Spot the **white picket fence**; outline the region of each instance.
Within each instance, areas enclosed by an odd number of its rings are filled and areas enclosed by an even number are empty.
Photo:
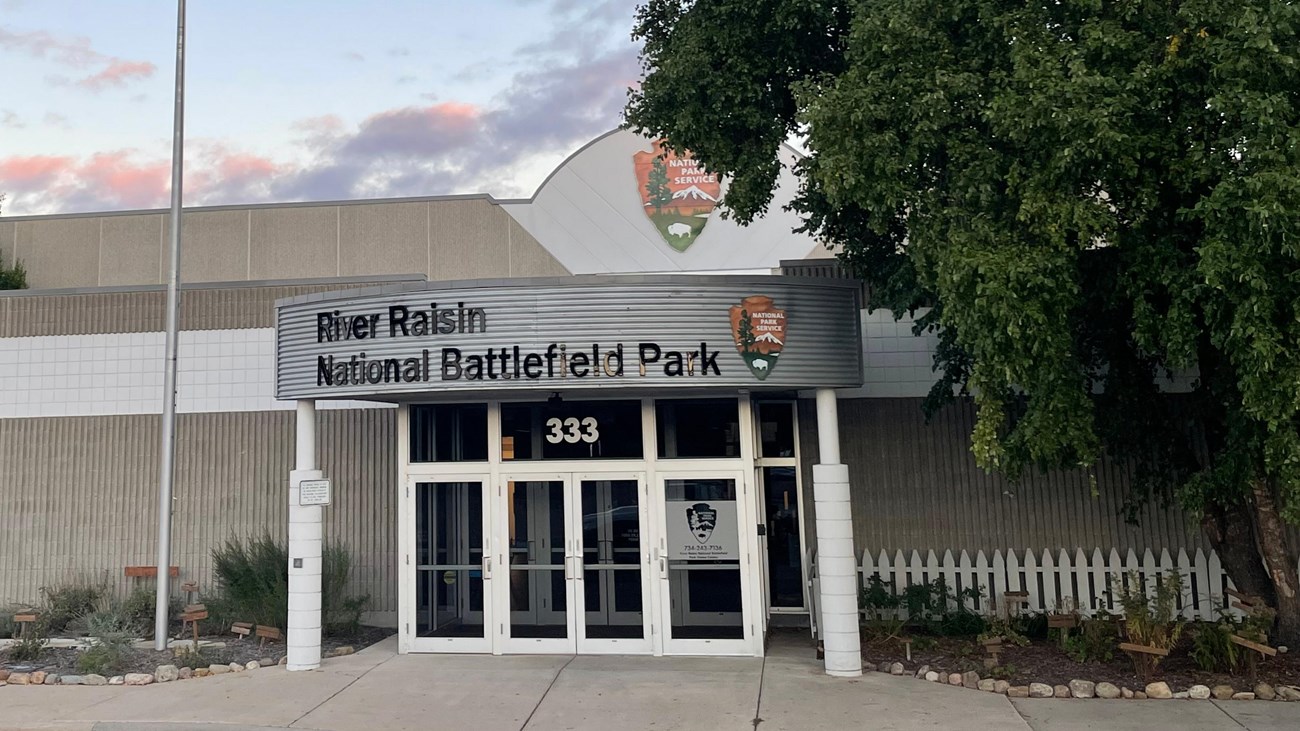
[[[1193,557],[1180,549],[1175,557],[1163,549],[1157,557],[1149,548],[1140,556],[1130,549],[1124,557],[1116,550],[1094,549],[1090,555],[1080,548],[1072,556],[1063,549],[1054,558],[1051,552],[994,551],[990,558],[981,550],[973,558],[964,550],[954,557],[951,551],[945,551],[941,558],[929,550],[923,559],[918,551],[896,551],[892,557],[883,550],[876,556],[865,550],[858,569],[859,587],[866,587],[869,576],[877,575],[897,594],[910,585],[930,582],[942,576],[952,593],[973,586],[982,588],[982,597],[974,606],[966,605],[971,611],[992,616],[1004,611],[1003,595],[1008,591],[1027,591],[1029,611],[1045,611],[1069,608],[1089,617],[1101,609],[1116,615],[1122,613],[1113,591],[1114,581],[1125,581],[1132,571],[1144,582],[1162,580],[1167,571],[1175,571],[1183,577],[1183,589],[1178,608],[1183,619],[1217,620],[1221,611],[1234,612],[1224,591],[1233,587],[1215,553],[1197,549]]]

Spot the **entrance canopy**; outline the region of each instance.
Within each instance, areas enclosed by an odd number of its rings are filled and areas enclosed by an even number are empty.
[[[285,299],[277,303],[276,396],[281,399],[357,398],[402,401],[448,395],[495,392],[585,390],[600,392],[670,388],[775,390],[860,387],[862,361],[856,284],[833,280],[772,276],[639,275],[417,283]]]

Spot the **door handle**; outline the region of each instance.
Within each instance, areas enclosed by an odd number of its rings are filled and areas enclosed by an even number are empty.
[[[492,567],[491,557],[485,552],[483,561],[484,579],[489,580],[491,579]]]

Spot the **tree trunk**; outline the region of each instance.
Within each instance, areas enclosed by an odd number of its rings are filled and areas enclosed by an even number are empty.
[[[1217,554],[1224,569],[1238,590],[1246,594],[1260,597],[1270,606],[1276,606],[1276,597],[1272,581],[1265,567],[1257,547],[1249,508],[1244,505],[1229,505],[1210,504],[1206,506],[1201,522],[1203,530],[1212,548]],[[1216,592],[1219,587],[1209,587],[1210,592]]]
[[[1270,481],[1262,478],[1252,481],[1253,506],[1258,542],[1258,548],[1275,591],[1275,607],[1277,611],[1274,642],[1294,646],[1300,645],[1300,581],[1297,574],[1297,560],[1295,552],[1289,547],[1282,521],[1277,511],[1275,498]]]

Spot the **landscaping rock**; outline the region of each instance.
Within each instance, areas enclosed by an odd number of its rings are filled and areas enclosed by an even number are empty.
[[[1093,698],[1096,693],[1096,683],[1086,680],[1074,679],[1069,682],[1069,688],[1074,698]]]
[[[1231,700],[1255,700],[1256,694],[1252,692],[1246,691],[1235,693],[1231,696]]]
[[[1138,699],[1140,700],[1147,699],[1147,693],[1143,691],[1134,691],[1133,696],[1134,699]]]
[[[1263,700],[1273,700],[1277,695],[1273,687],[1266,683],[1261,682],[1255,686],[1254,691],[1256,698]]]
[[[34,671],[29,674],[29,685],[43,685],[47,676],[46,671]]]
[[[161,683],[171,682],[177,680],[179,676],[179,669],[174,665],[161,665],[156,668],[154,675],[156,682]]]
[[[44,680],[44,685],[56,685],[60,684],[61,680],[61,676],[51,673],[47,674]]]
[[[247,670],[255,670],[260,668],[261,664],[257,661],[250,661],[245,664],[244,668]]]
[[[928,671],[924,677],[925,680],[931,682],[938,682],[940,678],[939,673],[932,671]]]
[[[1145,693],[1146,697],[1154,699],[1172,699],[1172,692],[1168,684],[1162,680],[1157,682],[1150,683],[1146,686]]]
[[[194,670],[189,667],[183,667],[178,670],[178,680],[184,680],[191,679],[194,675]]]
[[[82,677],[81,685],[92,686],[101,686],[106,685],[108,681],[104,676],[97,674],[89,674]]]
[[[967,688],[976,689],[980,681],[980,675],[974,671],[968,671],[962,674],[962,685]]]
[[[20,672],[13,672],[8,676],[7,683],[11,685],[30,685],[30,673]]]
[[[84,684],[84,679],[82,676],[72,675],[65,675],[60,677],[60,685],[80,685]]]
[[[1300,689],[1295,686],[1278,686],[1276,689],[1277,697],[1285,701],[1292,701],[1290,702],[1300,701]]]
[[[994,683],[993,692],[999,694],[1006,695],[1010,687],[1010,682],[1003,680],[996,680]]]
[[[978,681],[977,686],[978,690],[989,692],[995,692],[995,681],[992,679],[982,679]]]
[[[276,664],[280,666],[284,666],[288,664],[288,659],[286,654],[280,658]]]
[[[124,684],[130,686],[142,686],[154,683],[155,679],[154,675],[146,673],[129,673],[124,676]]]
[[[1188,699],[1189,695],[1188,691],[1181,691],[1173,693],[1173,699]]]
[[[1227,700],[1231,698],[1235,691],[1231,686],[1221,684],[1213,687],[1211,693],[1216,700]]]
[[[10,675],[10,671],[4,668],[0,668],[0,682],[7,682]]]
[[[276,665],[276,659],[269,657],[264,657],[258,660],[260,667],[271,667]]]
[[[887,662],[882,662],[877,665],[877,671],[884,673],[888,673],[891,663]],[[328,655],[330,657],[334,657],[334,652],[331,651]]]
[[[1010,686],[1007,690],[1006,695],[1011,698],[1028,698],[1030,691],[1028,686]]]
[[[213,664],[208,669],[211,675],[217,675],[226,674],[231,672],[231,668],[227,665]]]
[[[1031,683],[1028,689],[1029,697],[1038,698],[1050,698],[1054,696],[1054,690],[1053,686],[1042,683]]]
[[[1100,682],[1095,687],[1095,693],[1097,697],[1105,699],[1115,699],[1121,697],[1121,689],[1117,686],[1108,682]]]
[[[337,657],[342,656],[351,655],[355,653],[355,648],[352,646],[342,646],[333,651],[333,656]]]
[[[1209,698],[1211,694],[1211,689],[1207,686],[1198,684],[1191,686],[1188,690],[1189,698],[1199,700],[1204,700]]]
[[[962,678],[962,674],[958,673],[950,673],[947,678],[948,684],[955,686],[961,686],[963,682]]]
[[[232,672],[243,672],[246,668],[245,666],[239,663],[235,662],[231,662],[228,666]]]
[[[212,672],[210,668],[199,668],[194,671],[194,678],[200,678],[212,676]]]
[[[124,676],[119,675],[117,676],[113,676],[108,679],[108,685],[125,685],[125,680]]]
[[[1069,687],[1065,685],[1058,685],[1053,685],[1053,697],[1058,698],[1071,698],[1071,691]]]

